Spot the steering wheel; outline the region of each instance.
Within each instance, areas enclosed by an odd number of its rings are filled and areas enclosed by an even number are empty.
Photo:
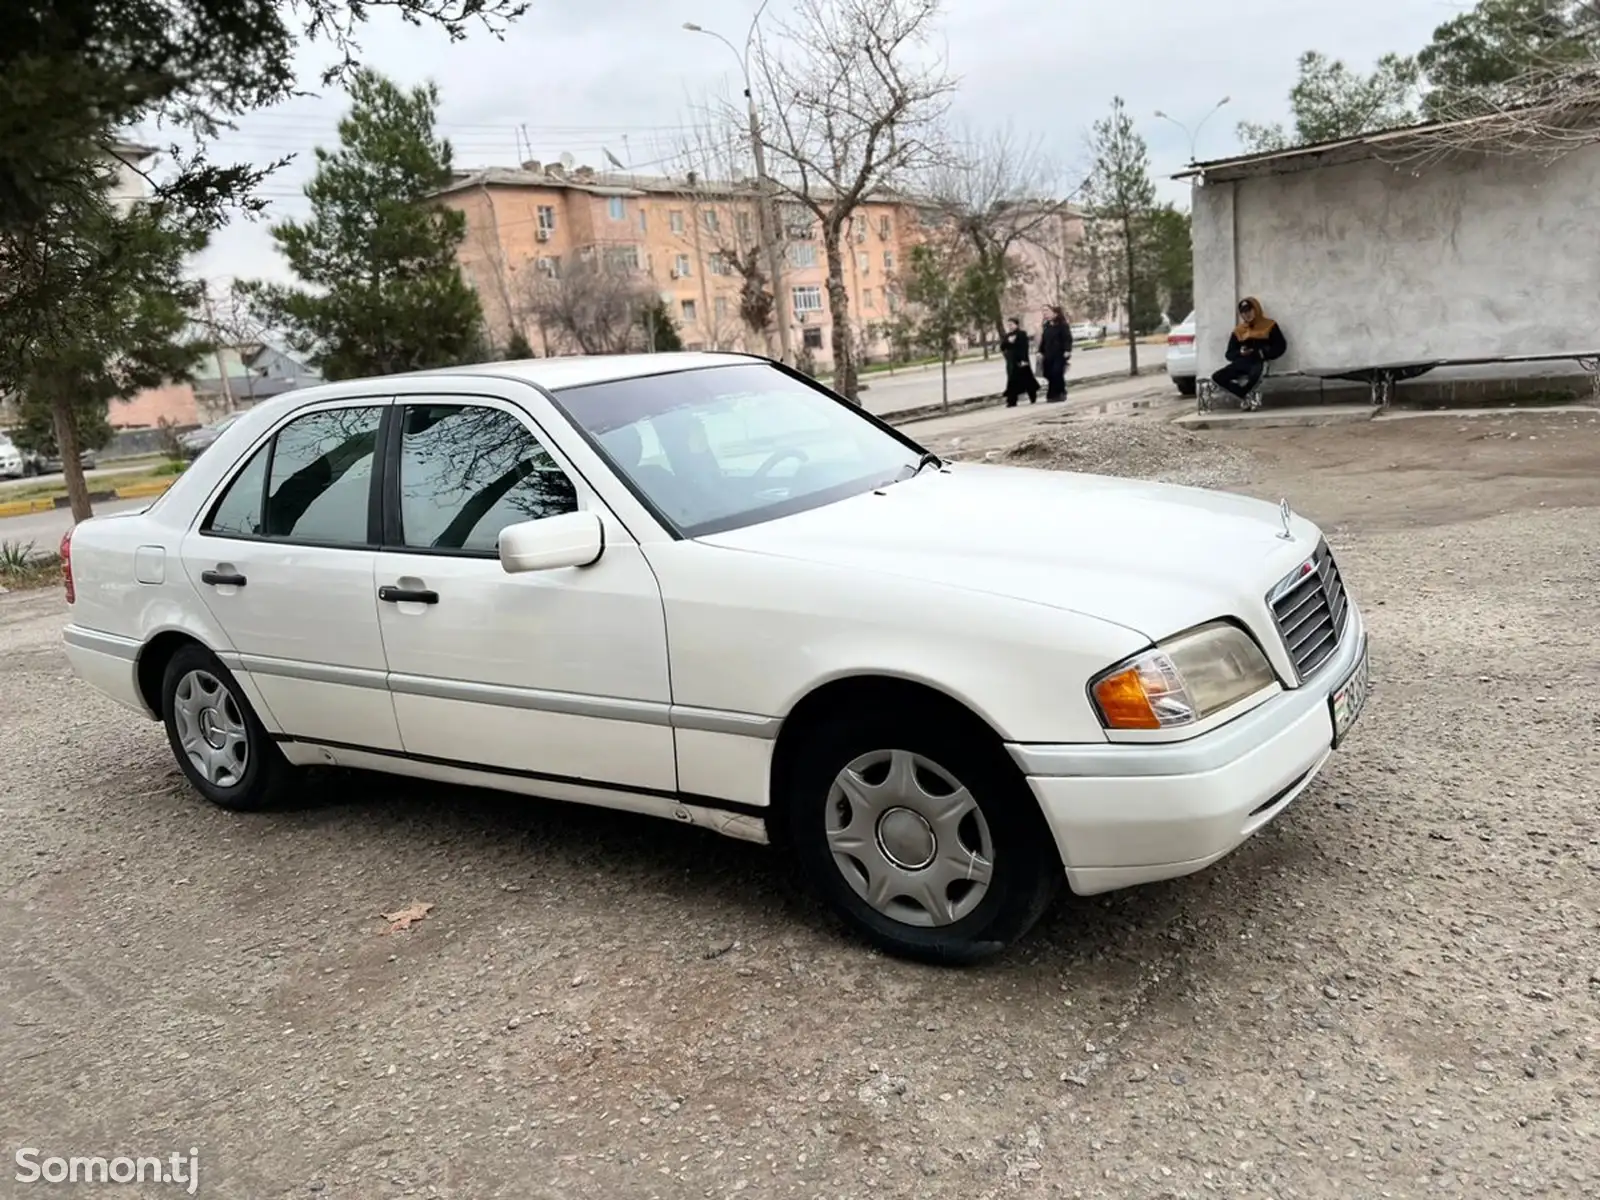
[[[802,464],[810,460],[808,455],[802,448],[790,447],[774,451],[756,470],[752,476],[752,480],[760,480],[765,478],[776,466],[792,457]]]

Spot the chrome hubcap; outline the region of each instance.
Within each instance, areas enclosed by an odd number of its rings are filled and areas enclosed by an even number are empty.
[[[208,671],[197,669],[182,676],[174,693],[174,720],[181,748],[195,770],[208,782],[217,787],[233,787],[242,780],[249,758],[248,733],[237,701],[219,679]]]
[[[835,863],[853,890],[877,911],[907,925],[930,927],[952,924],[973,912],[988,891],[993,875],[993,842],[987,822],[976,800],[958,779],[928,758],[905,750],[879,750],[858,757],[837,774],[827,802],[826,834]]]

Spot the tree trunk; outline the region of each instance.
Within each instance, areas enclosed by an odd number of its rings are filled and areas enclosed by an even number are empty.
[[[823,225],[823,232],[828,273],[827,286],[831,316],[833,360],[833,390],[853,402],[859,404],[854,347],[849,325],[849,301],[844,279],[843,262],[840,245],[841,231],[830,222]]]
[[[941,367],[942,407],[947,413],[949,409],[948,374],[948,367],[951,350],[947,347],[941,351]]]
[[[1130,363],[1130,376],[1136,377],[1139,373],[1136,329],[1134,320],[1136,283],[1132,214],[1124,214],[1124,241],[1127,290],[1126,301],[1126,332],[1128,340]]]
[[[81,443],[70,399],[63,395],[57,395],[52,402],[53,427],[64,478],[75,524],[93,517],[90,495],[81,460]]]

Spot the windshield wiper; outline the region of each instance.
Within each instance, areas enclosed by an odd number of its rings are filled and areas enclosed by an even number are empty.
[[[916,468],[912,473],[913,477],[921,472],[925,467],[932,466],[937,468],[941,468],[945,465],[942,459],[931,452],[924,452],[919,461]]]

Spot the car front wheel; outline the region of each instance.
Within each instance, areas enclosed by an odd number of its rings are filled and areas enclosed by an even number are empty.
[[[857,718],[824,727],[797,760],[787,797],[791,844],[809,881],[855,930],[891,954],[940,963],[969,963],[994,955],[1025,933],[1045,911],[1064,873],[1034,798],[998,743],[962,723]]]
[[[192,786],[210,801],[230,810],[251,811],[269,807],[278,797],[292,770],[250,707],[234,678],[214,655],[196,644],[180,649],[168,663],[162,680],[163,720],[176,761]]]

